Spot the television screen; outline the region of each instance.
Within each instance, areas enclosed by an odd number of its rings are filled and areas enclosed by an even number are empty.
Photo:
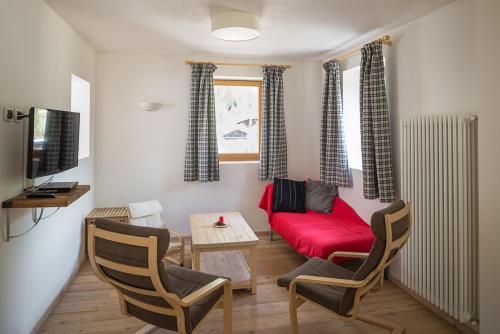
[[[79,132],[79,128],[80,114],[71,112],[39,108],[30,108],[29,119],[28,147],[27,168],[27,178],[33,179],[37,177],[59,173],[74,167],[78,166]]]

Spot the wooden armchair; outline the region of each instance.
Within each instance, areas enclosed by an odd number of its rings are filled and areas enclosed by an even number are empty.
[[[122,314],[136,317],[150,324],[136,333],[148,333],[158,327],[176,331],[182,334],[191,334],[211,310],[219,304],[224,310],[224,323],[223,334],[232,333],[232,293],[230,280],[174,265],[167,265],[162,256],[169,247],[170,237],[168,229],[128,225],[98,218],[95,223],[88,226],[88,252],[90,261],[98,277],[112,286],[118,293]]]
[[[411,211],[410,204],[399,200],[387,208],[374,213],[371,220],[371,227],[376,239],[370,253],[336,252],[330,255],[327,261],[319,258],[313,258],[298,268],[278,280],[278,286],[289,288],[289,303],[291,326],[291,333],[298,334],[298,327],[297,308],[305,302],[308,301],[323,307],[343,318],[357,319],[392,331],[392,333],[403,333],[404,328],[387,322],[360,315],[359,310],[361,299],[370,291],[382,288],[384,270],[394,260],[395,256],[407,241],[409,237],[411,225]],[[365,258],[363,263],[355,273],[331,262],[336,256],[352,258]]]
[[[165,222],[162,221],[160,214],[163,210],[159,201],[155,199],[156,200],[145,201],[143,202],[129,203],[128,207],[129,215],[129,220],[132,225],[164,228],[168,228]],[[182,266],[184,265],[185,251],[185,244],[184,237],[179,232],[169,229],[171,238],[169,246],[164,256],[171,263]]]

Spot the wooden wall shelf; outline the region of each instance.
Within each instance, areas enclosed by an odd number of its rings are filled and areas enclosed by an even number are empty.
[[[57,207],[66,207],[81,197],[90,190],[90,185],[79,185],[69,192],[63,193],[57,193],[57,198],[27,198],[25,193],[21,194],[2,202],[2,208],[34,208]]]

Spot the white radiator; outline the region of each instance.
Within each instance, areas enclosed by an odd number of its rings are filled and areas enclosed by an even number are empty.
[[[434,305],[461,322],[477,319],[478,313],[478,189],[477,166],[477,116],[461,115],[437,115],[429,116],[406,117],[401,120],[401,195],[403,199],[412,203],[414,225],[407,246],[403,248],[401,259],[401,278],[404,285]]]

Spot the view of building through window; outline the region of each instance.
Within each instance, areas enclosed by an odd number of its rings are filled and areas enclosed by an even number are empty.
[[[233,80],[215,80],[214,83],[218,149],[220,161],[259,160],[260,131],[261,81]]]

